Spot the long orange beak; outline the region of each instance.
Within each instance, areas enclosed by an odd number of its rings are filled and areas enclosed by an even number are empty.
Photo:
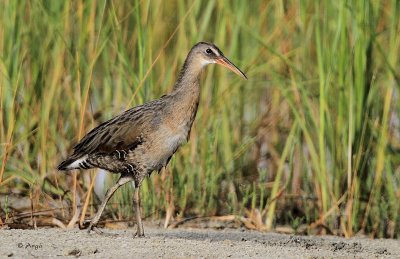
[[[237,67],[225,57],[223,56],[221,56],[216,59],[216,63],[222,65],[226,67],[238,75],[242,77],[247,80],[247,78],[245,74]]]

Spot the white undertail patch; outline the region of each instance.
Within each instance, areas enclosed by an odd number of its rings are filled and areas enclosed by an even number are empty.
[[[76,160],[67,166],[67,169],[78,169],[83,168],[82,165],[83,161],[84,163],[88,157],[88,155],[86,155]]]

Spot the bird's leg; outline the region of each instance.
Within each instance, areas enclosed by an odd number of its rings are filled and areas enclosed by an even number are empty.
[[[127,183],[133,180],[132,176],[128,175],[121,175],[121,176],[117,182],[113,186],[109,188],[104,199],[97,212],[95,216],[91,221],[89,225],[88,232],[89,234],[91,230],[93,230],[97,233],[101,233],[101,231],[96,228],[96,226],[107,203],[117,189],[126,183]]]
[[[137,227],[137,231],[136,236],[139,237],[144,237],[144,232],[141,215],[140,204],[140,186],[139,186],[135,184],[135,188],[133,198],[133,203],[135,212]]]

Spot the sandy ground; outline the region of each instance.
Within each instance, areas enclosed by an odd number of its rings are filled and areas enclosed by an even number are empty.
[[[65,230],[54,228],[43,228],[36,230],[29,230],[7,229],[0,230],[0,258],[53,258],[71,257],[94,258],[218,258],[400,258],[400,240],[372,240],[364,238],[357,238],[347,239],[335,237],[319,237],[297,236],[241,230],[179,229],[164,229],[151,226],[145,226],[145,238],[133,238],[134,229],[130,228],[126,230],[103,230],[107,234],[101,235],[94,233],[89,234],[85,231],[77,229]]]

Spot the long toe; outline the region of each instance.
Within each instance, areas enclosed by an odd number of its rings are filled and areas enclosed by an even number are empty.
[[[97,234],[102,235],[103,233],[100,229],[94,226],[93,225],[93,229]]]
[[[90,224],[87,230],[87,233],[90,234],[90,233],[93,229],[93,226]]]
[[[94,224],[90,223],[87,231],[90,235],[90,233],[92,230],[96,233],[99,234],[103,234],[103,232],[98,228]]]

